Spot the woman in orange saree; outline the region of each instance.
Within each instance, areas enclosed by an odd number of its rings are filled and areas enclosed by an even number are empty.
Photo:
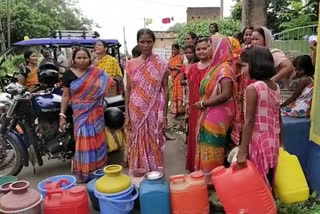
[[[184,98],[184,89],[182,85],[181,84],[181,80],[183,75],[180,71],[181,68],[183,64],[183,59],[184,59],[183,55],[180,54],[180,48],[178,44],[173,44],[172,47],[172,55],[169,60],[169,66],[170,74],[172,81],[171,105],[171,109],[170,112],[176,116],[177,116],[181,115],[185,113],[185,108],[183,100]]]

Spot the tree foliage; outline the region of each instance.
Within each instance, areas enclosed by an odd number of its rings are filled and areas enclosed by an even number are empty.
[[[83,15],[76,5],[78,1],[74,0],[11,0],[11,37],[11,41],[14,42],[22,40],[24,36],[29,36],[30,38],[41,37],[47,37],[51,34],[53,30],[63,29],[72,30],[86,30],[91,29],[94,24],[94,22]],[[5,35],[7,35],[7,0],[0,0],[0,16],[3,24]]]
[[[291,29],[297,27],[306,26],[318,22],[319,6],[319,0],[267,0],[267,26],[273,33],[277,33],[287,29]],[[232,8],[231,12],[231,16],[233,19],[241,21],[241,17],[242,1],[238,1]]]
[[[291,29],[297,27],[306,26],[314,23],[318,21],[319,5],[319,0],[308,0],[304,1],[300,0],[285,0],[281,1],[275,0],[268,0],[268,4],[267,23],[268,27],[274,32],[279,32],[284,30]]]
[[[181,31],[186,24],[184,23],[176,23],[175,25],[170,27],[168,30],[168,31],[172,31],[177,32]]]
[[[178,43],[182,45],[185,36],[188,32],[192,32],[196,33],[199,37],[207,37],[210,35],[209,30],[209,25],[214,21],[210,20],[199,20],[192,22],[183,27],[179,33],[178,39]],[[237,33],[240,32],[241,28],[240,30],[241,25],[239,21],[231,19],[232,18],[225,18],[215,21],[218,25],[219,29],[219,33],[226,36],[232,36]]]
[[[242,3],[243,5],[242,1],[238,1],[233,7],[232,5],[231,12],[231,18],[235,20],[237,20],[241,22],[242,16]]]

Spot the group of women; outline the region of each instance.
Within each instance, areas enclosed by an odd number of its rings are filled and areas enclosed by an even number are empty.
[[[186,163],[186,168],[191,171],[202,170],[207,177],[210,184],[210,172],[215,168],[224,164],[229,143],[233,145],[241,145],[238,155],[238,167],[242,166],[247,158],[252,160],[267,183],[272,184],[272,174],[277,164],[278,148],[280,144],[280,111],[283,115],[303,117],[310,115],[314,69],[311,59],[308,55],[299,56],[292,63],[281,50],[272,48],[272,34],[267,28],[263,27],[254,28],[248,27],[243,30],[243,40],[242,44],[234,38],[221,36],[217,33],[213,34],[209,39],[205,38],[197,39],[194,33],[187,34],[185,38],[184,57],[188,61],[181,66],[184,58],[176,52],[180,49],[175,43],[172,47],[172,56],[169,60],[169,69],[172,79],[172,83],[171,110],[176,116],[185,113],[177,108],[178,104],[186,106],[189,120],[187,141],[188,145]],[[299,83],[292,96],[280,105],[280,90],[278,84],[286,88],[293,79],[299,79]],[[183,75],[186,80],[187,93],[183,94],[181,87],[185,85],[185,80],[178,75]],[[188,102],[184,103],[180,102],[183,96],[188,96]],[[175,91],[180,87],[180,92]]]
[[[269,30],[263,27],[255,28],[244,28],[242,46],[234,39],[215,33],[209,38],[198,38],[192,31],[185,36],[185,45],[182,55],[179,45],[172,45],[172,56],[168,63],[152,52],[156,37],[150,29],[140,29],[137,34],[137,47],[141,53],[126,64],[126,98],[125,121],[127,145],[126,143],[125,161],[129,166],[129,174],[134,174],[135,170],[143,168],[147,171],[164,171],[164,149],[168,110],[168,77],[172,79],[172,88],[170,112],[177,116],[187,113],[189,118],[188,128],[186,168],[191,171],[200,170],[206,175],[210,184],[210,172],[215,168],[224,164],[227,146],[231,137],[235,145],[240,143],[240,150],[237,156],[238,166],[243,166],[247,157],[254,162],[258,170],[268,183],[273,182],[269,179],[277,163],[277,157],[280,140],[280,90],[277,82],[290,80],[294,77],[303,77],[294,98],[281,105],[286,107],[302,94],[308,94],[311,90],[303,89],[312,87],[313,68],[308,66],[309,60],[303,59],[292,62],[286,58],[282,51],[272,48],[272,36]],[[76,49],[72,55],[73,66],[63,74],[62,83],[64,89],[60,117],[60,129],[65,130],[67,106],[70,102],[74,112],[73,118],[76,146],[73,167],[80,181],[91,180],[93,171],[104,166],[107,160],[107,145],[105,141],[103,110],[103,97],[108,94],[114,95],[122,93],[122,74],[117,62],[106,54],[106,45],[100,40],[95,47],[95,58],[92,64],[89,51],[83,48]],[[31,54],[27,61],[32,65],[33,59]]]

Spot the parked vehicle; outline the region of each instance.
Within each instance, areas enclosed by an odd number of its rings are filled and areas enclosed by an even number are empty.
[[[58,74],[58,69],[53,63],[49,63],[42,66],[39,71],[39,85],[33,91],[29,92],[24,88],[19,87],[17,84],[13,84],[6,88],[11,100],[7,105],[7,111],[1,116],[0,123],[0,177],[6,175],[17,175],[21,170],[23,166],[28,166],[31,154],[36,157],[35,160],[39,166],[43,165],[42,157],[46,156],[50,159],[71,159],[74,153],[75,145],[73,137],[72,112],[71,106],[67,111],[67,127],[66,132],[59,132],[59,115],[62,96],[62,88],[56,85],[59,81]],[[110,98],[105,100],[106,106],[118,106],[123,103],[116,98],[114,104],[110,103]]]

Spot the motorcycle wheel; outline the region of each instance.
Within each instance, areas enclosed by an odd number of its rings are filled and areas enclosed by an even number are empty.
[[[22,154],[17,143],[14,139],[9,136],[4,136],[0,141],[0,177],[4,176],[13,175],[17,175],[21,171],[23,166],[22,163]]]

